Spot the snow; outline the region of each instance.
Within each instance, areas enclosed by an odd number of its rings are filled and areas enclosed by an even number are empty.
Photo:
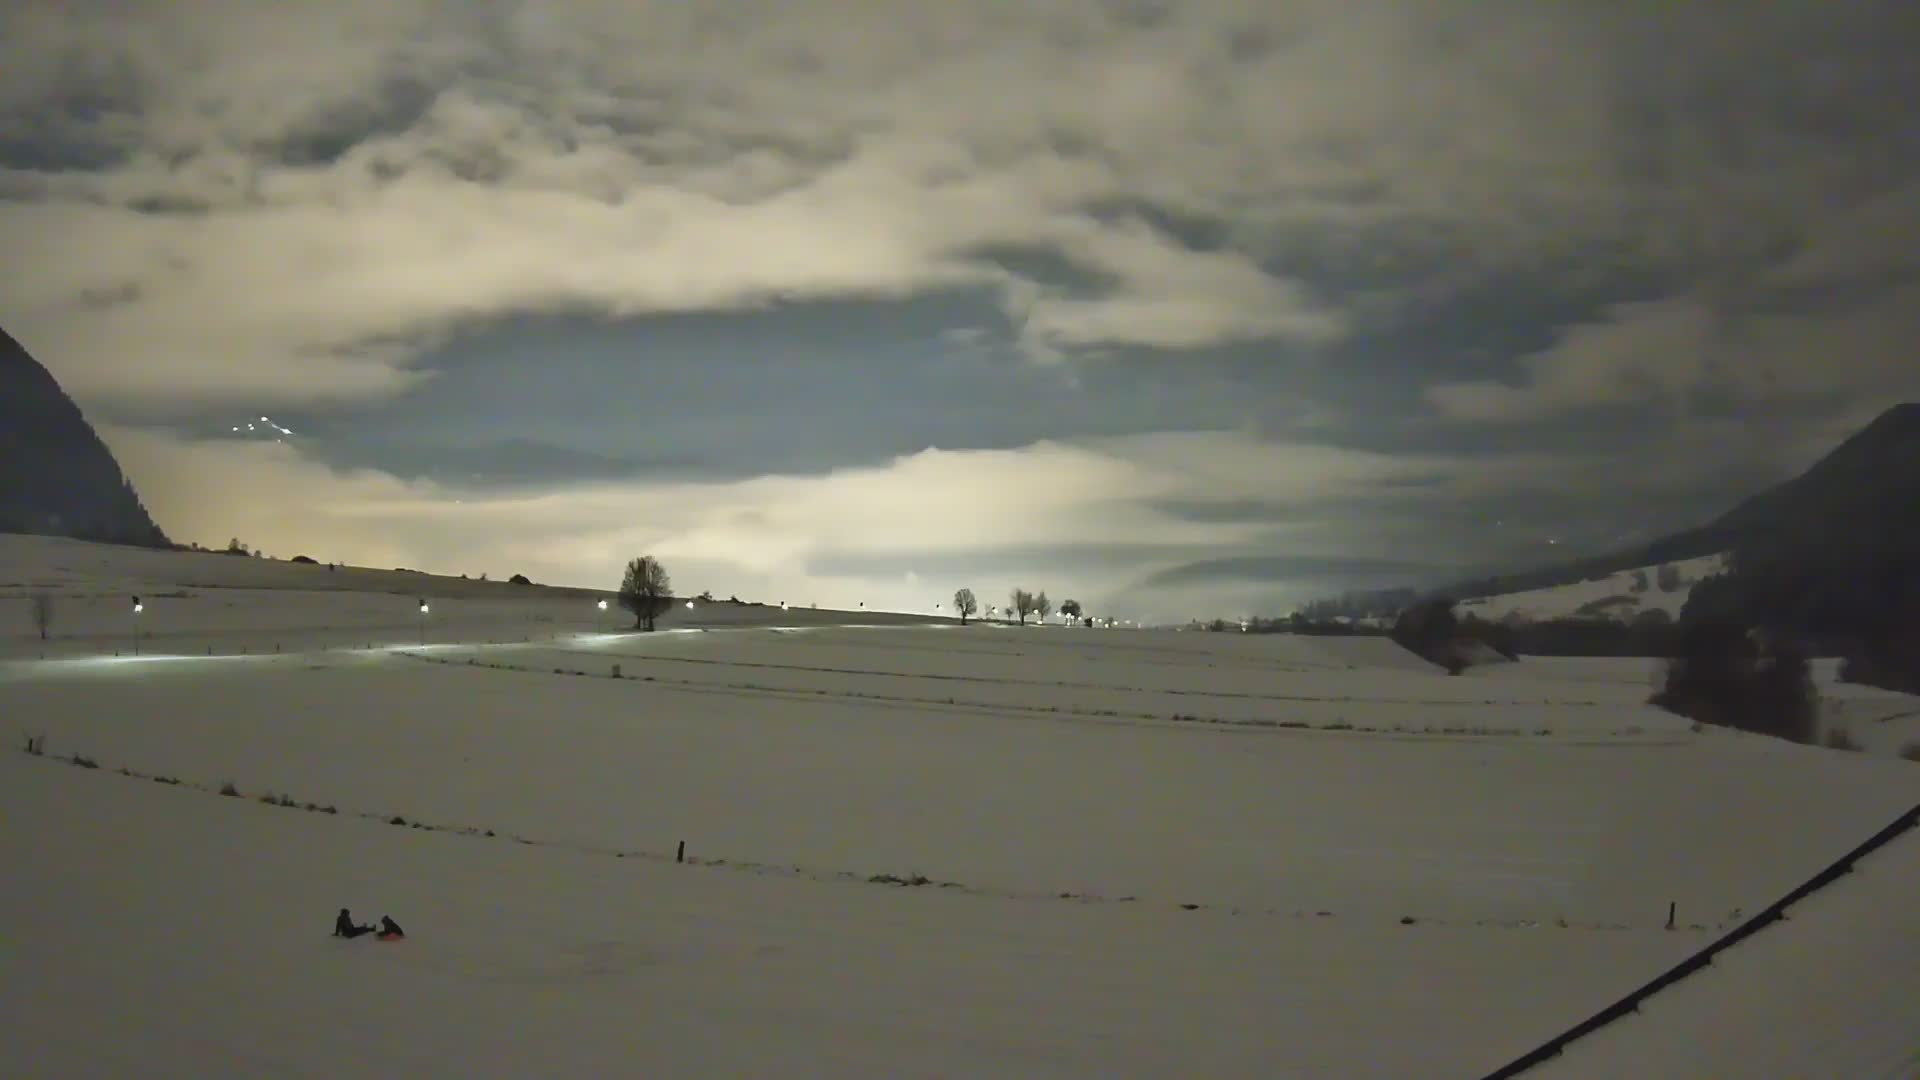
[[[71,634],[44,648],[10,611],[0,636],[0,858],[11,871],[0,918],[17,931],[0,948],[0,1075],[420,1075],[1480,1075],[1509,1061],[1696,951],[1920,801],[1920,767],[1689,726],[1643,705],[1646,671],[1616,662],[1533,661],[1452,679],[1378,639],[988,627],[829,613],[705,604],[658,634],[611,633],[578,614],[587,596],[425,579],[448,619],[424,648],[403,596],[309,585],[314,569],[0,538],[0,604],[58,573]],[[143,656],[111,656],[114,600],[131,584],[190,596],[157,605]],[[326,936],[341,905],[365,921],[392,913],[413,935],[398,946]],[[1852,1018],[1834,1011],[1780,1060],[1812,1062]],[[1893,1026],[1886,999],[1872,1061],[1897,1063],[1920,1039]],[[1872,951],[1845,953],[1863,984],[1900,988]],[[1771,1058],[1750,1058],[1692,1074],[1769,1075]],[[1737,989],[1757,1024],[1771,1006],[1758,982]],[[335,815],[264,804],[269,793],[339,809]],[[1911,892],[1920,876],[1906,863],[1875,867]],[[27,735],[46,735],[47,757],[17,753]],[[1867,864],[1810,903],[1869,880]]]
[[[1670,593],[1660,590],[1657,580],[1660,563],[1568,585],[1492,596],[1463,598],[1457,608],[1462,615],[1473,614],[1493,622],[1520,616],[1537,621],[1591,614],[1626,622],[1647,611],[1659,610],[1677,619],[1694,584],[1724,569],[1725,556],[1715,555],[1670,563],[1680,574],[1680,587]],[[1637,591],[1636,574],[1644,576],[1646,587]],[[1581,611],[1591,605],[1598,605],[1598,611]]]
[[[1825,659],[1812,662],[1812,673],[1820,701],[1820,724],[1823,734],[1842,731],[1867,754],[1894,756],[1920,744],[1920,696],[1839,681],[1839,660]],[[1521,686],[1556,687],[1564,691],[1578,687],[1585,699],[1626,704],[1643,702],[1662,677],[1664,661],[1648,658],[1565,658],[1523,657],[1518,663],[1471,669],[1466,678],[1489,681],[1508,693]]]
[[[1788,909],[1786,918],[1721,954],[1712,965],[1647,1000],[1638,1013],[1569,1045],[1563,1055],[1537,1070],[1540,1078],[1689,1077],[1757,1075],[1899,1080],[1920,1076],[1920,1044],[1912,1010],[1920,998],[1920,908],[1912,902],[1920,876],[1920,831],[1911,830],[1857,864],[1853,873]]]

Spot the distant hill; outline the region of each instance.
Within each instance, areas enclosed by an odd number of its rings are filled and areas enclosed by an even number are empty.
[[[1461,616],[1471,614],[1490,621],[1581,618],[1630,623],[1655,611],[1677,620],[1695,584],[1725,569],[1725,558],[1717,555],[1638,567],[1551,588],[1477,595],[1462,592],[1453,594]]]
[[[169,541],[147,512],[114,457],[52,375],[4,330],[0,330],[0,532],[48,535],[143,546],[166,546]]]
[[[1758,555],[1794,548],[1835,545],[1850,546],[1864,541],[1881,547],[1895,540],[1920,552],[1920,468],[1920,403],[1908,403],[1890,409],[1796,478],[1754,496],[1701,531],[1703,542],[1720,544],[1722,549]]]
[[[1555,589],[1660,565],[1721,555],[1778,563],[1830,558],[1836,550],[1884,552],[1905,550],[1920,555],[1920,403],[1906,403],[1890,409],[1796,477],[1757,494],[1711,522],[1614,553],[1515,573],[1464,581],[1429,593],[1474,598]],[[1349,615],[1386,615],[1406,605],[1405,592],[1343,597]]]

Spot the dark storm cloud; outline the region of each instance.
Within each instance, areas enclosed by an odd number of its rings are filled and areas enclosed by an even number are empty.
[[[1457,571],[1457,567],[1378,559],[1344,559],[1335,557],[1243,556],[1190,563],[1154,573],[1145,582],[1146,587],[1161,589],[1203,584],[1290,583],[1322,588],[1376,586],[1426,579]]]

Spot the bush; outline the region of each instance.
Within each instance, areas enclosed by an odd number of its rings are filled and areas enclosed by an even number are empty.
[[[509,583],[514,585],[527,586],[533,583],[523,574],[516,573],[510,577]]]
[[[1899,756],[1906,760],[1916,762],[1920,762],[1920,741],[1908,744],[1901,749]]]
[[[223,783],[219,790],[220,795],[228,797],[240,797],[240,793],[236,786],[230,781]]]
[[[317,560],[304,555],[297,555],[288,560],[292,563],[307,565],[317,565]]]
[[[1411,605],[1398,616],[1392,634],[1392,639],[1406,649],[1432,662],[1442,663],[1451,650],[1459,624],[1451,598],[1437,597]]]
[[[1507,660],[1518,661],[1520,654],[1520,639],[1514,628],[1504,623],[1486,620],[1475,614],[1470,613],[1459,621],[1457,631],[1458,638],[1483,643]],[[1459,654],[1443,658],[1443,665],[1453,674],[1460,673],[1454,669],[1467,667],[1466,661]]]
[[[1920,693],[1920,632],[1881,631],[1867,636],[1853,645],[1841,661],[1838,678],[1843,682],[1863,684],[1906,693]]]
[[[1697,721],[1777,737],[1808,746],[1815,741],[1817,727],[1817,693],[1813,685],[1806,654],[1792,643],[1780,642],[1766,649],[1737,623],[1717,619],[1683,626],[1678,654],[1668,662],[1661,688],[1649,699],[1653,705]]]
[[[1828,730],[1822,738],[1822,745],[1829,749],[1858,752],[1864,750],[1863,746],[1853,739],[1846,728],[1834,728]]]
[[[1573,612],[1576,616],[1599,617],[1607,617],[1613,609],[1636,606],[1637,602],[1629,595],[1613,595],[1583,603]]]

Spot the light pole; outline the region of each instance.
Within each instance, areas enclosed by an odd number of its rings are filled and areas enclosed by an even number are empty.
[[[132,601],[132,608],[134,627],[133,655],[137,657],[140,655],[140,626],[138,617],[143,610],[143,604],[138,596],[133,596]]]
[[[599,612],[603,615],[608,609],[608,604],[605,598],[598,600],[596,605]]]
[[[426,643],[426,631],[427,617],[430,611],[430,607],[427,601],[422,600],[419,605],[418,609],[420,618],[420,643],[423,647]]]

